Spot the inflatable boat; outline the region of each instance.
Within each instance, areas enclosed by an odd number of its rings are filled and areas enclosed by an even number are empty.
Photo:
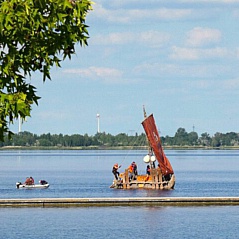
[[[40,184],[33,184],[29,185],[24,183],[18,182],[16,184],[16,188],[19,189],[23,189],[21,188],[26,189],[45,189],[49,187],[50,185],[49,183],[44,180],[40,180],[39,183]]]

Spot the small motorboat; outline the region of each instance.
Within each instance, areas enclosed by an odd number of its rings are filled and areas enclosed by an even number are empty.
[[[44,189],[48,188],[50,185],[47,181],[43,180],[41,180],[40,179],[39,184],[27,184],[19,182],[16,183],[16,188],[19,189]]]

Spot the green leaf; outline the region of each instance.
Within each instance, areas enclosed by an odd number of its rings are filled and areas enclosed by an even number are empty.
[[[88,0],[26,0],[22,1],[16,0],[0,1],[0,49],[0,83],[0,141],[4,139],[4,134],[12,135],[7,125],[13,122],[13,119],[18,117],[19,111],[22,117],[26,116],[30,116],[33,104],[37,104],[40,97],[36,95],[36,91],[35,87],[26,83],[29,77],[31,77],[33,72],[41,72],[44,83],[47,79],[51,79],[50,71],[53,66],[61,67],[60,62],[67,57],[71,59],[72,54],[75,54],[75,44],[79,42],[82,45],[87,45],[88,33],[85,22],[88,12],[92,10],[92,2]]]

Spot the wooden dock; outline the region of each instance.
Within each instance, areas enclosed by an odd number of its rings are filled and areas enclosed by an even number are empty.
[[[106,206],[104,207],[113,206],[196,206],[225,205],[239,205],[239,197],[134,197],[136,198],[130,197],[132,198],[40,198],[18,199],[0,199],[0,208],[3,207],[79,207]]]

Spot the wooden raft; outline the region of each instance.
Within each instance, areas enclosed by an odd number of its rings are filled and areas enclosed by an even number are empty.
[[[156,169],[151,169],[150,174],[149,176],[145,174],[146,175],[137,175],[135,179],[130,180],[129,174],[129,170],[127,169],[126,168],[125,172],[120,174],[120,176],[121,180],[114,180],[116,181],[115,184],[116,186],[117,184],[118,188],[128,189],[135,188],[140,188],[159,189],[163,189],[166,182],[164,181],[163,180],[162,174],[160,168]]]

